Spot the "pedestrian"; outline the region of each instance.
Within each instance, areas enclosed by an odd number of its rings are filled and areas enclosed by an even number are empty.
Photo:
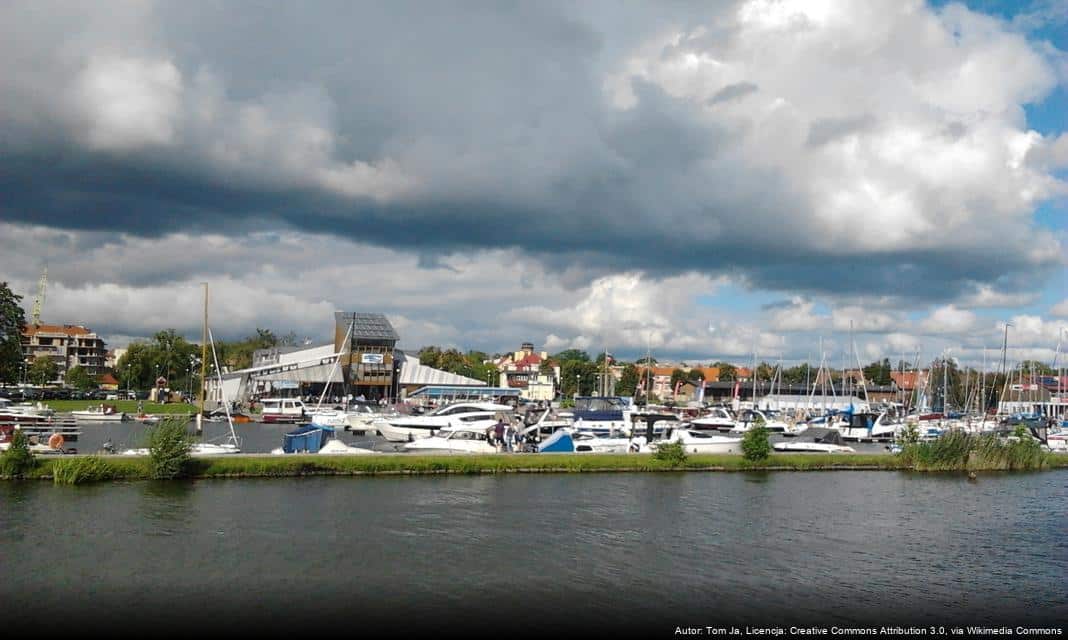
[[[505,424],[502,418],[498,418],[497,422],[494,426],[494,444],[498,452],[500,452],[504,441],[505,428],[506,428]]]

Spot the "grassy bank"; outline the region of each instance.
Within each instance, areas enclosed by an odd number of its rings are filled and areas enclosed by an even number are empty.
[[[44,403],[57,412],[64,412],[79,411],[105,403],[116,407],[118,411],[130,414],[137,414],[138,400],[49,400]],[[150,414],[195,414],[198,409],[195,405],[183,403],[169,403],[163,404],[141,400],[145,413]]]
[[[838,454],[834,455],[777,454],[760,463],[750,462],[738,455],[693,455],[677,467],[648,455],[529,454],[525,455],[435,456],[387,455],[350,456],[294,455],[279,456],[263,455],[218,456],[191,460],[187,475],[194,478],[283,477],[318,475],[392,475],[451,474],[717,471],[924,470],[905,457],[886,455]],[[143,457],[104,456],[70,456],[58,458],[39,458],[36,467],[27,474],[29,478],[56,479],[57,483],[74,484],[91,481],[148,479],[151,475],[149,460]],[[1068,454],[1044,454],[1043,468],[1068,468]]]

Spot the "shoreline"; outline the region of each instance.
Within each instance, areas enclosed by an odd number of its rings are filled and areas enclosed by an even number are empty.
[[[879,471],[894,471],[919,473],[1002,472],[1007,470],[997,468],[921,469],[897,456],[881,454],[775,454],[763,462],[749,462],[739,455],[692,455],[680,464],[632,454],[528,454],[411,456],[388,455],[346,456],[249,454],[237,456],[194,457],[189,463],[188,471],[180,480],[223,478],[270,478],[324,476],[384,476],[597,473],[728,472]],[[37,459],[37,465],[25,475],[25,480],[54,480],[53,466],[62,461],[93,458],[101,462],[103,474],[84,482],[97,482],[113,480],[151,480],[150,462],[147,456],[97,456],[81,455]],[[1042,467],[1023,472],[1068,469],[1068,454],[1047,454]],[[0,476],[3,480],[17,480],[11,477]]]

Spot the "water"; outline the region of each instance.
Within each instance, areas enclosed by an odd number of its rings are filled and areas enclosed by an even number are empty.
[[[43,483],[0,483],[0,599],[6,628],[32,623],[34,630],[107,629],[313,630],[398,632],[461,631],[479,635],[593,630],[667,636],[679,625],[937,625],[968,624],[1042,626],[1068,620],[1068,514],[1068,471],[982,476],[974,483],[959,476],[887,472],[610,474],[219,480],[178,483],[114,483],[83,487],[57,487]]]

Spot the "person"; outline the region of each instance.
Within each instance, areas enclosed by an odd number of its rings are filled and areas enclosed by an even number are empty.
[[[144,408],[143,401],[139,400],[137,404],[137,411],[138,415],[144,415]]]
[[[497,422],[494,426],[494,444],[499,453],[504,442],[505,426],[503,419],[499,418]]]

